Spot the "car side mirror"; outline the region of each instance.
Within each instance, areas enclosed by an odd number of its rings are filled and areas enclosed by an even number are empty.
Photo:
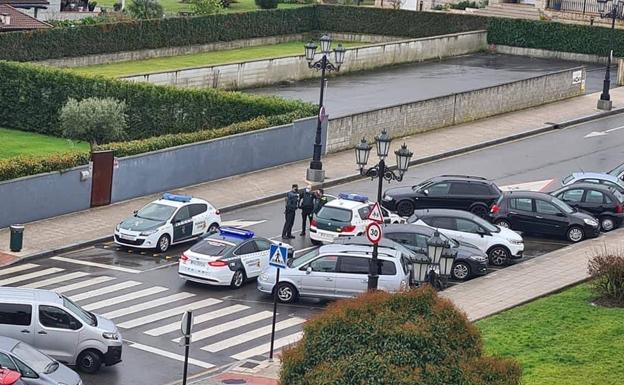
[[[133,213],[134,216],[137,216],[138,212],[138,210],[134,210]]]
[[[482,237],[486,236],[484,235],[489,235],[489,233],[483,229],[482,228],[478,228],[480,229],[477,229],[477,234],[478,234]]]
[[[310,274],[313,270],[311,266],[308,266],[306,269],[306,274]]]
[[[423,190],[423,194],[426,196],[430,195],[429,194],[429,190],[428,189],[424,189],[426,190]]]

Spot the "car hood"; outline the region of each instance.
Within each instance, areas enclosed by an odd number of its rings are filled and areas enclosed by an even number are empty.
[[[120,228],[122,229],[134,231],[143,231],[155,229],[165,224],[165,222],[142,218],[134,216],[126,219],[120,223]]]
[[[517,241],[523,241],[523,239],[521,235],[510,229],[500,227],[501,231],[499,235],[505,238],[505,239]]]
[[[97,327],[102,330],[113,333],[118,333],[118,330],[116,326],[113,321],[110,320],[99,315],[95,314],[95,315],[97,319]]]
[[[402,187],[398,187],[390,188],[386,190],[384,195],[387,195],[391,197],[403,196],[412,195],[418,192],[414,191],[411,186],[404,186]]]
[[[51,380],[55,383],[60,383],[70,385],[79,385],[80,377],[75,371],[60,363],[58,369],[52,373],[46,374],[42,374],[42,376],[45,376]]]
[[[570,214],[570,216],[581,221],[582,221],[585,219],[590,219],[595,220],[597,219],[588,213],[581,210],[578,210]]]

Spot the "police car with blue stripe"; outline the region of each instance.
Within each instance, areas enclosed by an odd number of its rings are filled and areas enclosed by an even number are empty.
[[[241,287],[248,279],[257,277],[268,264],[271,244],[281,244],[265,238],[257,237],[252,231],[229,227],[222,227],[217,232],[206,235],[188,250],[183,253],[179,260],[179,276],[185,280],[213,285],[229,286],[236,289]],[[289,255],[292,256],[294,251],[290,245],[284,244],[289,250]]]
[[[216,231],[222,223],[219,211],[207,201],[189,196],[165,193],[162,198],[148,204],[117,225],[114,235],[115,243],[124,246],[140,248],[153,248],[160,252],[166,252],[171,245],[193,240],[210,231]]]

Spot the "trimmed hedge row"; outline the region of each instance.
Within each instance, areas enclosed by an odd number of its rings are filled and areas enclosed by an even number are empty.
[[[18,156],[7,159],[0,159],[0,181],[9,180],[26,176],[49,172],[66,170],[74,167],[87,164],[91,155],[87,152],[75,152],[41,156]]]
[[[191,17],[178,17],[152,20],[128,21],[110,24],[87,25],[70,28],[58,28],[21,32],[0,33],[0,60],[23,61],[31,61],[128,51],[200,44],[308,32],[316,29],[316,7],[303,7],[302,8],[238,13]]]
[[[60,110],[70,97],[80,100],[89,97],[112,97],[126,102],[128,121],[127,140],[140,139],[166,134],[197,131],[203,129],[217,128],[243,121],[247,121],[259,116],[269,116],[295,112],[311,115],[316,114],[317,108],[311,104],[269,96],[261,96],[211,89],[188,89],[158,86],[146,83],[139,83],[79,75],[56,69],[23,63],[7,62],[0,62],[0,111],[0,126],[8,127],[60,136],[58,117]]]

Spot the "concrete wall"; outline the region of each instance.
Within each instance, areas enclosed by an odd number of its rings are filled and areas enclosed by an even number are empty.
[[[590,63],[606,64],[607,57],[603,56],[575,53],[528,48],[492,44],[489,46],[490,51],[503,54],[540,58],[554,59]]]
[[[321,76],[315,71],[310,71],[304,55],[235,63],[226,65],[211,66],[125,77],[123,80],[148,82],[160,85],[173,85],[183,87],[206,87],[228,89],[240,89],[265,86],[282,82],[302,80],[308,78]],[[340,74],[386,66],[473,53],[487,49],[486,31],[471,32],[416,39],[405,40],[383,43],[357,48],[348,49],[345,56],[345,63],[340,70]]]
[[[585,69],[581,67],[486,88],[400,105],[383,108],[344,117],[329,120],[326,152],[333,152],[352,148],[364,137],[371,139],[384,128],[393,133],[394,137],[401,137],[451,125],[459,124],[499,114],[531,107],[584,94]],[[581,76],[573,85],[573,74],[581,72]]]
[[[26,177],[0,183],[0,228],[19,223],[23,223],[86,209],[90,206],[91,180],[80,181],[80,171],[88,170],[88,166],[83,166],[64,172],[55,172]]]

